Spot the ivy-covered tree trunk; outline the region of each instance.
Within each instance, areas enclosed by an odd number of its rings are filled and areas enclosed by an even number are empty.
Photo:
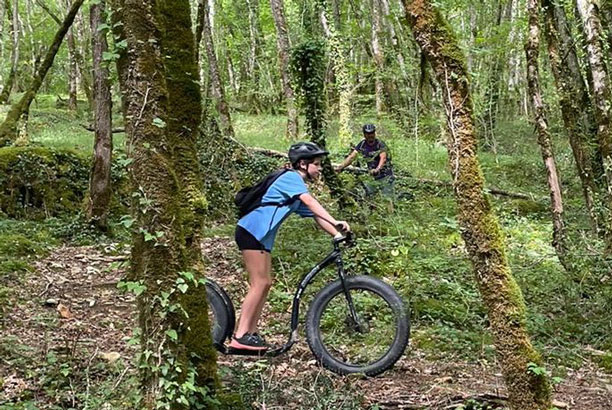
[[[221,79],[219,71],[209,19],[209,4],[208,0],[198,0],[203,3],[201,18],[198,22],[201,27],[201,31],[207,55],[213,100],[214,100],[220,121],[221,130],[224,136],[234,137],[234,130],[233,130],[229,106],[226,100],[224,88]]]
[[[217,385],[216,354],[212,344],[203,276],[203,262],[199,248],[200,234],[207,203],[202,193],[202,176],[196,154],[196,144],[201,116],[201,107],[198,69],[195,59],[195,43],[191,26],[189,0],[114,0],[114,13],[120,13],[128,46],[127,74],[122,89],[126,103],[129,154],[133,161],[128,169],[134,190],[133,213],[137,228],[134,234],[129,280],[138,283],[144,291],[138,296],[139,320],[141,331],[141,385],[144,409],[167,408],[173,409],[212,408],[210,399]]]
[[[550,202],[553,225],[553,239],[552,244],[561,263],[567,271],[571,273],[571,267],[567,259],[567,248],[563,215],[563,206],[561,186],[559,180],[545,109],[542,99],[539,78],[539,49],[540,27],[540,0],[527,0],[528,14],[528,32],[525,46],[527,69],[527,76],[528,90],[534,115],[534,122],[538,137],[537,140],[540,147],[542,157],[546,170],[551,203]]]
[[[550,0],[543,0],[542,4],[545,15],[545,33],[547,41],[549,59],[559,96],[559,100],[563,121],[566,129],[582,188],[587,210],[595,230],[599,230],[598,214],[595,208],[595,201],[598,191],[595,181],[595,175],[592,166],[596,161],[596,126],[587,89],[583,79],[573,39],[570,34],[564,9]]]
[[[11,144],[17,137],[17,129],[18,121],[23,117],[27,117],[29,108],[45,77],[52,65],[55,57],[64,37],[72,24],[77,13],[84,0],[74,0],[71,7],[62,24],[56,33],[43,61],[38,68],[36,74],[29,87],[23,95],[20,100],[12,105],[4,121],[0,126],[0,147]]]
[[[18,0],[16,0],[11,4],[10,0],[4,0],[5,11],[9,22],[10,32],[10,36],[12,40],[11,59],[11,64],[9,72],[0,94],[0,104],[5,104],[7,103],[15,81],[16,74],[19,57],[19,32],[20,34],[18,15]]]
[[[606,254],[612,253],[612,230],[608,229],[612,226],[612,180],[612,115],[610,83],[608,71],[606,67],[602,42],[602,31],[598,9],[593,0],[576,0],[577,9],[581,19],[587,47],[587,53],[592,81],[592,95],[595,111],[595,117],[598,125],[597,137],[603,165],[604,179],[602,183],[606,184],[606,199],[604,203],[607,209],[607,215],[608,219],[605,223],[607,228],[605,234]]]
[[[106,37],[106,31],[103,27],[106,7],[105,0],[99,0],[90,6],[90,20],[92,36],[94,95],[94,148],[89,187],[89,196],[87,206],[87,216],[91,223],[103,231],[107,230],[108,226],[107,222],[112,193],[111,180],[112,140],[112,103],[109,79],[109,71],[103,59],[103,55],[108,49]]]
[[[324,59],[325,54],[324,46],[320,41],[308,40],[292,49],[291,68],[297,83],[302,106],[304,110],[306,127],[306,133],[311,136],[311,140],[322,148],[326,147],[325,129],[326,125],[326,108],[324,96],[324,80],[325,76]],[[345,206],[347,202],[343,191],[330,159],[326,156],[323,160],[323,175],[333,197],[337,199],[341,207]]]
[[[347,51],[337,29],[333,23],[330,6],[327,0],[318,0],[321,10],[320,18],[326,35],[330,59],[332,63],[338,89],[338,117],[339,125],[338,136],[341,144],[346,145],[349,143],[352,135],[351,127],[352,115],[352,91],[347,63]]]
[[[458,219],[469,256],[475,271],[475,276],[487,313],[498,357],[508,390],[510,407],[515,410],[548,410],[551,406],[551,391],[546,375],[529,370],[532,364],[542,365],[541,358],[531,344],[526,329],[526,309],[521,291],[513,277],[507,259],[503,235],[490,204],[483,192],[484,180],[476,153],[476,141],[473,108],[463,53],[449,27],[429,0],[403,0],[407,16],[416,40],[434,70],[436,78],[443,90],[442,94],[447,119],[449,160],[458,212]]]
[[[289,75],[289,60],[290,46],[287,23],[285,17],[283,0],[270,0],[270,5],[274,19],[277,36],[277,46],[279,57],[279,66],[281,81],[287,109],[287,128],[286,135],[289,140],[296,140],[298,136],[298,114],[296,106],[294,92]]]

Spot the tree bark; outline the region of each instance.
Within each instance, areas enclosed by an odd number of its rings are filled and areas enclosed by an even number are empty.
[[[551,392],[546,376],[529,370],[530,363],[542,364],[541,358],[531,344],[526,329],[526,309],[521,291],[513,277],[507,260],[503,235],[489,202],[483,193],[484,180],[476,153],[476,140],[473,109],[464,57],[453,34],[440,14],[428,0],[403,0],[408,18],[416,40],[430,63],[443,90],[442,95],[447,118],[449,159],[458,209],[458,219],[469,256],[475,271],[475,275],[488,316],[498,357],[509,394],[509,403],[513,410],[543,410],[551,408]]]
[[[225,93],[219,72],[209,20],[209,9],[208,0],[198,0],[204,3],[201,18],[198,24],[200,24],[208,60],[209,70],[211,81],[212,94],[220,120],[221,130],[224,136],[230,137],[234,138],[234,132],[231,121],[231,117],[228,104],[225,98]]]
[[[11,4],[10,0],[4,0],[6,14],[9,21],[10,33],[12,41],[11,62],[10,70],[0,94],[0,104],[4,104],[8,103],[9,97],[14,85],[19,57],[19,37],[20,32],[19,28],[18,11],[18,0],[14,0],[12,4]]]
[[[294,92],[289,75],[289,61],[290,45],[287,24],[285,19],[284,6],[283,0],[270,0],[270,5],[274,19],[277,36],[277,45],[279,56],[279,66],[281,81],[287,107],[287,126],[286,137],[290,140],[296,140],[298,136],[298,114],[296,106]]]
[[[200,250],[200,233],[207,204],[202,192],[203,181],[196,153],[196,142],[201,116],[201,107],[198,70],[195,58],[195,42],[191,29],[190,8],[188,0],[113,0],[114,13],[121,13],[128,49],[127,74],[119,77],[126,80],[122,87],[126,103],[129,155],[133,160],[129,169],[136,199],[133,204],[133,212],[138,229],[134,234],[131,261],[130,280],[139,281],[147,287],[137,298],[141,333],[141,390],[143,394],[142,409],[162,408],[185,409],[208,404],[207,399],[217,389],[216,354],[212,344],[204,285],[196,281],[203,277],[203,263]],[[187,383],[195,385],[195,391],[189,389]]]
[[[95,131],[93,156],[89,187],[89,196],[87,206],[87,216],[91,224],[105,232],[108,228],[108,217],[112,192],[111,181],[112,140],[112,103],[108,69],[103,60],[103,53],[108,50],[106,35],[106,30],[100,28],[105,21],[106,5],[104,0],[92,3],[90,10],[90,21],[92,36],[93,65],[94,95],[94,127]]]
[[[595,209],[594,198],[597,194],[597,190],[592,165],[596,160],[596,149],[591,148],[596,145],[596,127],[591,108],[590,98],[580,70],[573,39],[570,34],[566,19],[565,12],[561,7],[550,0],[542,0],[544,10],[546,27],[545,31],[548,47],[548,55],[559,96],[559,101],[564,123],[581,183],[587,211],[595,230],[599,231],[598,213]]]
[[[534,122],[538,136],[537,140],[540,147],[542,157],[547,173],[547,177],[550,194],[550,202],[553,225],[553,239],[552,244],[559,260],[567,272],[571,272],[571,267],[567,259],[567,248],[563,216],[563,208],[562,193],[547,120],[541,94],[538,63],[539,53],[540,23],[540,4],[539,0],[528,0],[527,4],[528,12],[528,32],[525,46],[527,70],[527,81],[534,117]]]
[[[587,46],[587,53],[593,86],[592,95],[595,111],[595,117],[598,125],[597,138],[602,159],[604,175],[604,181],[606,188],[605,198],[606,213],[608,218],[605,222],[606,230],[604,237],[606,248],[606,253],[612,253],[612,229],[612,211],[612,145],[611,112],[610,101],[612,96],[610,90],[610,81],[605,63],[602,42],[602,31],[598,9],[592,0],[576,0],[577,8],[583,24],[583,29]]]
[[[75,16],[84,0],[75,0],[64,20],[62,25],[56,33],[52,43],[46,53],[44,61],[40,65],[34,78],[28,89],[21,98],[20,100],[12,105],[4,121],[0,126],[0,147],[10,144],[17,138],[17,124],[20,118],[27,116],[31,102],[32,102],[52,64],[63,39],[74,20]]]

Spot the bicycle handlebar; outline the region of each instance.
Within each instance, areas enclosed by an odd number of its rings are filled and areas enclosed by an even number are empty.
[[[337,245],[344,242],[346,246],[350,247],[355,246],[355,242],[353,233],[350,231],[346,232],[343,232],[343,237],[339,238],[333,240],[334,245]]]

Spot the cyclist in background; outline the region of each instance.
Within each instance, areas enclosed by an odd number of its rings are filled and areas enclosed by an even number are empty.
[[[366,196],[373,196],[376,192],[381,192],[383,196],[390,200],[391,208],[394,197],[394,181],[395,179],[389,151],[387,145],[381,140],[376,137],[376,128],[374,124],[364,124],[363,129],[364,139],[359,142],[356,146],[352,147],[352,151],[345,159],[342,164],[336,167],[336,171],[340,172],[354,161],[358,155],[362,155],[366,161],[368,170],[373,177],[373,181],[365,184]]]
[[[271,252],[278,229],[284,220],[292,213],[296,213],[303,217],[314,217],[318,225],[329,234],[335,237],[342,237],[336,226],[341,225],[343,231],[350,231],[349,223],[334,219],[309,192],[305,182],[315,181],[320,175],[322,158],[329,153],[311,142],[300,142],[291,146],[288,153],[292,168],[277,178],[267,190],[262,199],[262,205],[242,217],[238,222],[235,234],[235,238],[242,255],[243,261],[249,277],[249,290],[242,304],[241,313],[237,328],[229,346],[237,349],[258,350],[265,350],[269,347],[257,331],[257,325],[269,290],[273,281],[271,275]],[[267,203],[276,203],[273,205],[264,205]]]

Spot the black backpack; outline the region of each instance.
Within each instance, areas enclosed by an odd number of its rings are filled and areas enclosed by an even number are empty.
[[[289,204],[296,200],[292,198],[286,201],[280,202],[270,202],[262,203],[262,199],[269,187],[282,175],[293,170],[287,169],[282,169],[271,173],[254,185],[246,187],[237,192],[234,199],[235,204],[238,209],[239,218],[241,218],[255,209],[261,206],[267,205],[284,206]]]

